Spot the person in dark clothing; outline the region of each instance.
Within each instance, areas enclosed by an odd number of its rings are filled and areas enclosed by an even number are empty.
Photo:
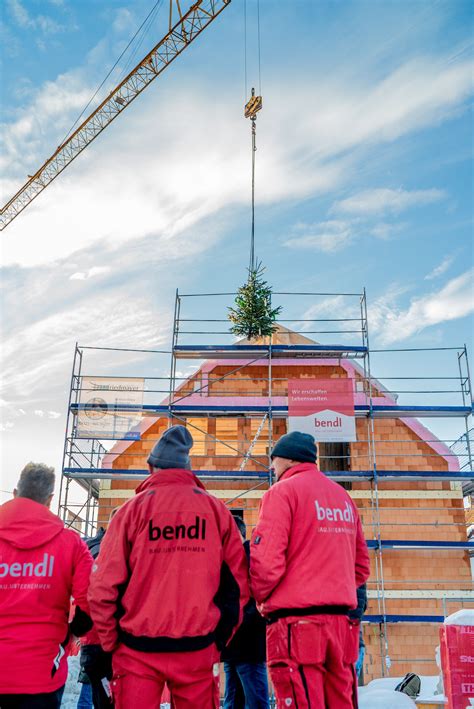
[[[102,650],[97,633],[93,628],[83,639],[80,656],[80,663],[81,671],[78,680],[90,684],[92,695],[93,709],[110,709],[112,702],[109,684],[112,676],[111,654]],[[84,540],[94,560],[98,557],[101,543],[106,530],[101,526],[96,535]],[[112,510],[111,519],[116,510]]]
[[[98,556],[100,549],[100,545],[105,534],[106,529],[105,531],[104,527],[100,527],[97,532],[95,536],[85,539],[86,544],[88,547],[91,554],[94,559]],[[115,510],[113,510],[110,516],[110,520],[113,516]]]
[[[357,620],[361,624],[363,616],[367,608],[367,588],[365,583],[357,588],[357,607],[349,612],[348,615],[352,620]],[[359,635],[359,655],[355,666],[357,678],[360,678],[362,671],[365,654],[365,643],[363,637],[362,625],[360,624]]]
[[[266,662],[266,622],[257,610],[255,600],[251,598],[244,610],[244,618],[242,624],[229,644],[222,652],[221,659],[224,663],[226,683],[223,709],[269,709],[269,698]],[[244,541],[244,547],[248,560],[250,557],[250,541],[245,541],[246,535],[246,525],[241,517],[234,517],[236,523]]]

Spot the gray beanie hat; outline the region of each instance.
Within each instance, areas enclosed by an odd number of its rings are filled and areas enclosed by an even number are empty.
[[[152,467],[161,469],[172,468],[191,469],[189,454],[189,450],[193,447],[193,440],[192,436],[186,427],[181,425],[175,425],[166,430],[156,444],[149,455],[147,461]]]

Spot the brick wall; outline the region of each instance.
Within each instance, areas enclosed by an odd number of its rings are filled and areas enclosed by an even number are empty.
[[[448,482],[382,482],[379,486],[379,513],[382,539],[465,541],[465,519],[461,492]],[[442,615],[444,611],[442,599],[428,597],[432,590],[439,594],[473,588],[468,556],[466,552],[441,550],[388,550],[383,552],[383,572],[386,590],[393,594],[415,591],[424,598],[387,598],[385,604],[387,614]],[[195,470],[237,470],[242,459],[233,449],[239,449],[244,454],[255,434],[258,422],[249,418],[228,419],[202,418],[188,421],[196,443],[192,463]],[[439,471],[448,469],[448,463],[400,419],[379,419],[374,421],[374,436],[378,470]],[[389,654],[393,664],[391,675],[398,676],[410,671],[427,674],[436,673],[434,654],[438,639],[438,626],[434,624],[400,623],[388,625]],[[229,396],[268,395],[268,367],[248,367],[219,381],[211,381],[229,373],[231,366],[217,365],[210,375],[209,395]],[[287,395],[287,378],[314,378],[347,377],[347,370],[338,366],[289,365],[273,367],[272,394]],[[131,443],[127,450],[117,457],[113,465],[116,469],[138,469],[146,467],[146,456],[167,425],[167,419],[156,419],[138,442]],[[356,500],[367,539],[374,538],[374,510],[371,483],[352,483],[350,494]],[[366,681],[381,675],[380,627],[368,624],[364,629],[367,649],[364,673]],[[104,523],[111,507],[121,504],[137,485],[132,481],[113,480],[101,494],[98,518]],[[350,469],[367,470],[369,461],[367,421],[358,418],[356,425],[358,441],[350,446]],[[229,507],[244,509],[244,518],[250,533],[257,520],[260,498],[267,486],[263,484],[257,492],[238,499]],[[249,488],[252,483],[242,481],[209,481],[206,486],[224,501]],[[261,470],[267,462],[268,428],[253,451],[256,461],[248,460],[247,470]],[[273,442],[286,432],[286,420],[274,419],[271,426]],[[377,591],[375,552],[371,552],[373,568],[368,590]],[[377,601],[371,599],[368,614],[379,614]],[[190,381],[179,392],[192,391],[194,384]],[[211,437],[224,438],[231,449]],[[457,609],[451,602],[449,612]],[[200,380],[199,372],[192,379]],[[197,432],[196,426],[206,432]]]

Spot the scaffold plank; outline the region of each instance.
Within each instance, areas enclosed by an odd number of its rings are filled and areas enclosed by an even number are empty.
[[[228,358],[235,359],[248,359],[260,355],[265,359],[270,355],[281,358],[286,357],[297,358],[312,357],[325,357],[333,355],[338,358],[343,357],[349,357],[356,358],[365,356],[368,351],[367,347],[354,345],[285,344],[267,345],[258,344],[252,345],[236,344],[232,345],[191,344],[193,345],[174,345],[173,350],[174,356],[178,359],[224,359]]]
[[[474,591],[470,589],[452,589],[440,588],[436,589],[432,588],[420,589],[407,589],[387,590],[385,587],[384,594],[386,599],[405,600],[422,600],[429,599],[463,602],[474,603]],[[378,597],[378,591],[368,589],[367,596],[369,600],[376,600]]]
[[[383,624],[384,622],[389,624],[398,623],[444,623],[445,617],[441,615],[372,615],[368,614],[363,617],[363,623],[374,624]]]
[[[62,470],[66,476],[71,478],[80,480],[81,478],[106,479],[112,477],[116,477],[122,479],[137,479],[141,477],[148,477],[150,473],[148,469],[138,469],[134,470],[128,469],[102,468],[75,468],[67,467]],[[261,472],[251,471],[217,471],[197,470],[193,472],[199,477],[203,477],[229,479],[244,479],[248,478],[267,479],[269,474],[265,469]]]
[[[461,550],[474,550],[474,542],[437,541],[433,540],[428,541],[422,540],[380,540],[380,542],[376,540],[367,540],[367,545],[369,549],[380,549],[378,548],[395,550],[408,549],[420,549],[424,550],[431,549],[443,549],[452,550],[456,549]]]
[[[141,412],[149,414],[173,415],[173,412],[182,416],[188,415],[208,417],[217,416],[260,416],[271,410],[273,417],[286,418],[288,414],[288,407],[283,405],[235,405],[230,398],[228,405],[213,405],[209,403],[198,404],[174,404],[170,406],[165,404],[145,404],[141,405],[129,404],[108,404],[108,411],[120,413],[133,412]],[[407,418],[414,417],[418,418],[439,417],[467,417],[474,411],[472,406],[376,406],[355,405],[355,414],[357,418],[363,418],[371,415],[375,418]],[[86,403],[73,403],[69,409],[74,415],[80,411],[97,411],[97,405]]]
[[[399,480],[418,481],[468,481],[474,479],[474,472],[424,471],[413,472],[409,471],[397,471],[393,470],[387,471],[377,471],[377,479],[381,482],[391,482]],[[106,475],[123,478],[127,475],[133,479],[139,476],[148,476],[148,469],[139,469],[135,470],[110,468],[81,468],[65,467],[63,471],[65,475],[75,479],[88,478],[107,479]],[[233,480],[243,478],[268,478],[268,470],[258,471],[216,470],[194,470],[195,474],[199,477],[205,477],[211,479],[229,479]],[[325,471],[325,475],[334,480],[344,482],[371,481],[374,476],[373,471]]]

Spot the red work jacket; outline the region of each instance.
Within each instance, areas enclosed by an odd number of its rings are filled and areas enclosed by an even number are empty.
[[[252,593],[264,614],[281,609],[317,606],[345,606],[353,609],[357,606],[356,588],[365,582],[370,572],[369,556],[356,506],[346,491],[319,471],[315,464],[300,463],[286,471],[277,483],[268,490],[263,497],[258,522],[252,536],[250,574]]]
[[[92,558],[86,545],[75,531],[65,528],[63,522],[45,506],[27,498],[17,498],[0,506],[0,693],[22,693],[31,694],[52,692],[64,685],[67,677],[67,659],[64,646],[67,635],[71,596],[82,611],[88,612],[87,591],[92,564]]]
[[[209,494],[196,476],[188,470],[166,469],[152,474],[137,489],[137,496],[126,502],[113,518],[104,539],[92,574],[89,595],[91,614],[103,648],[111,652],[121,641],[129,647],[146,652],[184,651],[201,649],[215,642],[221,646],[225,644],[241,621],[243,608],[248,600],[248,567],[240,535],[231,514],[224,504]]]

